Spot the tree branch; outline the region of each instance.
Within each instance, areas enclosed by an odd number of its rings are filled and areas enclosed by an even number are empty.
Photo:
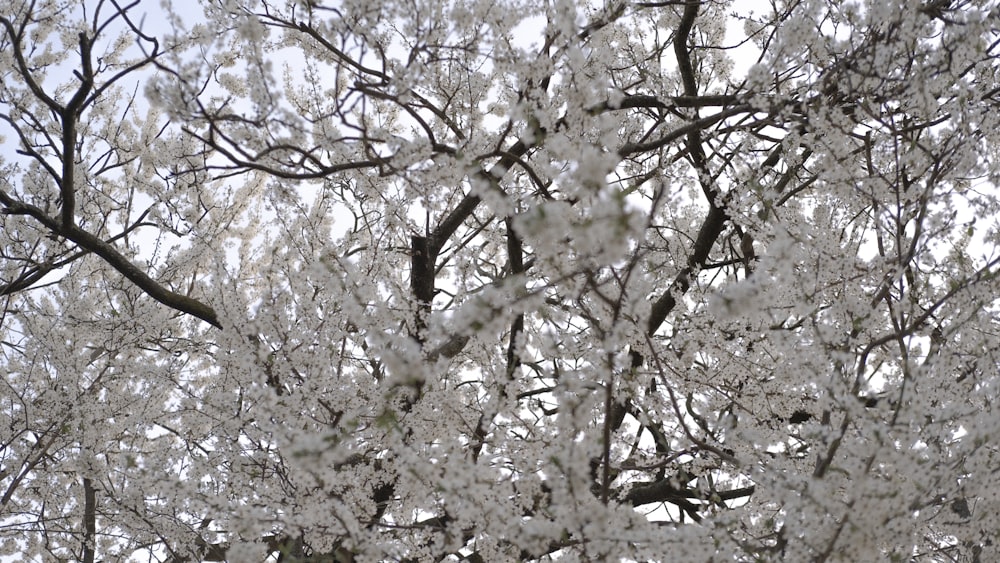
[[[215,311],[209,306],[195,299],[169,290],[151,278],[120,253],[108,242],[72,224],[68,226],[44,213],[44,211],[35,206],[21,202],[0,191],[0,201],[6,208],[5,213],[31,216],[40,222],[54,234],[65,238],[75,243],[82,248],[99,256],[148,295],[163,304],[178,311],[194,316],[218,328],[222,326]]]
[[[95,558],[96,526],[96,492],[90,478],[83,478],[84,496],[84,516],[83,563],[94,563]]]

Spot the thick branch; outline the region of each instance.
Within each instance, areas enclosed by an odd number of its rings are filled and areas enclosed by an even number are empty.
[[[662,137],[651,141],[640,143],[629,143],[622,146],[618,149],[619,156],[626,157],[637,153],[653,151],[669,144],[687,135],[693,131],[699,131],[730,117],[740,114],[754,111],[754,107],[749,104],[742,104],[735,106],[731,106],[715,114],[694,120],[669,132]]]
[[[0,190],[0,202],[7,208],[5,213],[31,216],[40,222],[53,233],[74,242],[83,249],[98,255],[114,268],[151,297],[163,304],[178,311],[194,316],[216,327],[221,328],[216,312],[209,306],[195,299],[169,290],[151,278],[115,249],[113,245],[74,225],[66,226],[60,221],[48,216],[38,207],[15,200]]]
[[[83,74],[76,73],[82,83],[71,100],[60,112],[62,124],[62,166],[61,195],[62,199],[61,220],[64,227],[70,227],[74,222],[75,203],[76,125],[82,109],[94,83],[93,69],[91,59],[91,42],[82,31],[79,36]]]
[[[701,227],[687,264],[675,278],[668,290],[653,305],[647,327],[647,333],[652,336],[676,304],[675,293],[683,294],[689,289],[692,277],[704,266],[711,251],[722,231],[728,216],[717,200],[718,191],[709,174],[707,159],[702,143],[700,132],[703,127],[689,127],[703,120],[697,118],[689,126],[684,127],[688,152],[698,175],[709,204],[709,211]],[[688,0],[681,21],[674,37],[673,44],[686,97],[697,98],[697,83],[690,57],[690,52],[687,43],[701,4],[696,0]],[[712,118],[727,113],[723,111]]]
[[[512,219],[508,217],[506,221],[507,237],[507,251],[512,276],[517,276],[525,272],[523,257],[523,247],[521,239],[515,231]],[[508,380],[513,378],[520,364],[520,358],[517,352],[517,341],[524,328],[524,313],[517,315],[511,326],[506,359],[507,363],[506,372]],[[506,397],[509,388],[505,383],[502,389],[502,394]]]
[[[639,108],[651,108],[666,109],[712,107],[721,107],[733,105],[739,101],[738,97],[733,95],[677,96],[666,98],[666,101],[656,96],[648,95],[628,95],[616,102],[604,102],[590,108],[589,112],[595,114],[613,110]]]
[[[640,506],[649,504],[667,502],[674,503],[691,499],[701,499],[707,496],[709,500],[727,501],[750,496],[754,493],[756,487],[750,486],[724,491],[716,491],[708,495],[698,491],[676,487],[672,479],[667,478],[651,483],[642,483],[633,485],[622,501],[633,506]]]
[[[701,227],[687,265],[675,278],[667,291],[654,302],[647,325],[647,332],[651,337],[663,322],[676,304],[674,293],[683,294],[689,289],[692,277],[706,262],[710,252],[723,230],[727,216],[722,208],[713,206],[709,211]]]
[[[83,563],[94,563],[95,557],[96,527],[96,492],[90,478],[83,478],[84,494],[84,532]]]
[[[474,211],[481,201],[480,197],[474,194],[468,194],[462,200],[439,224],[430,238],[430,251],[435,255],[441,250],[444,244],[455,232],[459,227]],[[499,181],[533,145],[523,141],[519,141],[504,153],[500,160],[487,170],[482,168],[475,174],[475,180],[488,182],[491,187],[499,189]]]
[[[700,0],[687,0],[681,21],[675,33],[673,40],[673,45],[681,77],[684,87],[685,96],[697,97],[697,86],[687,43],[700,7]]]
[[[427,319],[431,311],[431,306],[434,296],[435,269],[436,253],[432,254],[428,238],[423,236],[411,236],[411,276],[410,281],[411,293],[417,305],[416,315],[413,335],[422,345]]]

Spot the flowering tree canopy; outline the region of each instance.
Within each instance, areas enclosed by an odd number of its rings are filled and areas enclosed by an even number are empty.
[[[204,0],[200,5],[111,0],[0,0],[0,422],[0,560],[47,561],[605,561],[988,561],[1000,559],[1000,64],[1000,6],[984,0],[569,1],[565,0]]]

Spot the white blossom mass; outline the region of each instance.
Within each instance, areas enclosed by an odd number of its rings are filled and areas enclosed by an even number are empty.
[[[740,562],[999,561],[1000,541],[1000,7],[995,0],[281,0],[0,0],[0,561],[272,563],[582,561]]]

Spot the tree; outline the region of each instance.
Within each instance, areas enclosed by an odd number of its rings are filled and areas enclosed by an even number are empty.
[[[203,1],[197,20],[139,2],[0,1],[0,118],[5,136],[0,184],[3,408],[0,442],[0,554],[28,561],[500,561],[505,560],[986,561],[998,558],[998,345],[999,8],[995,3],[954,0],[849,3],[803,0],[746,6],[717,0],[646,2],[437,2]]]

